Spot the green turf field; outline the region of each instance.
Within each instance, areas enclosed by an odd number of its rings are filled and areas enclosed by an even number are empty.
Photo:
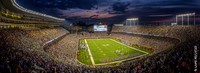
[[[78,55],[78,59],[81,63],[89,65],[106,65],[111,64],[118,63],[122,61],[127,61],[125,60],[133,59],[150,53],[147,51],[141,50],[137,48],[131,47],[130,47],[119,42],[115,40],[111,39],[84,39],[80,41],[81,44],[85,44],[82,46],[85,46],[84,49],[79,50]]]

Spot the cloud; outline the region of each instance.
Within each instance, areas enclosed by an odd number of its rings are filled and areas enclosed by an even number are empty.
[[[63,10],[59,10],[59,12],[63,15],[60,15],[60,17],[71,18],[77,17],[84,18],[98,18],[96,19],[106,18],[113,17],[118,15],[120,14],[111,14],[108,12],[103,10],[107,9],[107,7],[103,7],[97,10],[90,10],[75,8],[77,9],[72,8],[74,9]]]
[[[93,8],[95,4],[96,6],[97,2],[96,0],[33,0],[33,1],[36,5],[43,6],[49,8],[47,7],[54,8],[63,9],[74,8],[89,9]]]
[[[173,15],[171,17],[174,15],[181,13],[185,13],[192,12],[200,13],[200,0],[17,0],[18,3],[24,7],[30,9],[43,13],[51,15],[62,18],[75,18],[73,17],[82,18],[86,18],[103,19],[107,20],[110,19],[118,21],[123,20],[130,17],[139,17],[145,19],[143,20],[148,20],[149,18],[147,17],[154,17],[152,16],[159,17],[165,16],[165,14]]]
[[[118,13],[122,13],[126,12],[126,9],[127,11],[129,4],[130,6],[130,3],[124,2],[117,2],[112,5],[112,9]]]

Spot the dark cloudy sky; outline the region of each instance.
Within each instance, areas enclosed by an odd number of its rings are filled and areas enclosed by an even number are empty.
[[[141,21],[150,21],[148,22],[157,21],[173,21],[174,19],[174,15],[178,14],[196,12],[198,15],[200,12],[200,0],[16,0],[20,5],[28,9],[34,10],[38,12],[44,13],[50,15],[61,18],[71,19],[76,18],[84,18],[101,19],[101,20],[114,22],[114,21],[118,22],[122,22],[123,21],[127,18],[135,17],[139,17]]]

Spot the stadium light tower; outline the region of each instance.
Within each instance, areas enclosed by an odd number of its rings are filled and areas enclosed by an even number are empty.
[[[138,23],[139,18],[129,18],[127,19],[126,20],[126,24],[127,26],[129,22],[129,26],[131,26],[133,21],[134,24],[132,25],[137,25]]]
[[[184,17],[187,17],[187,23],[189,26],[190,22],[190,17],[193,16],[194,17],[193,21],[194,19],[194,26],[196,21],[195,20],[195,13],[188,13],[186,14],[182,14],[176,15],[176,24],[178,24],[178,18],[182,17],[181,18],[182,23],[181,23],[183,26],[184,22]]]

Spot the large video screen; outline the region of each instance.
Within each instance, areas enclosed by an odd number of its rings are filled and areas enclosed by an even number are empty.
[[[94,31],[98,31],[96,32],[101,31],[107,31],[107,25],[94,25]]]

